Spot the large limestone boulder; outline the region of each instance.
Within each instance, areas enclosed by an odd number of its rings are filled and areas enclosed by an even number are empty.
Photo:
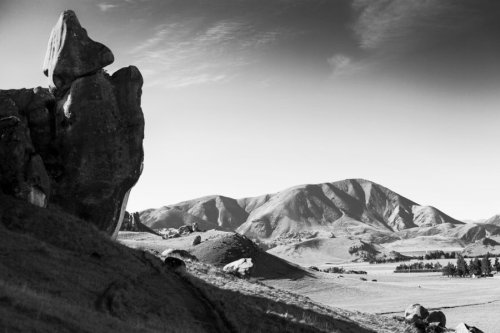
[[[241,277],[247,277],[251,275],[251,271],[253,267],[253,263],[251,258],[242,258],[240,259],[232,262],[228,264],[223,267],[223,271],[227,273],[235,275]]]
[[[86,30],[81,26],[79,21],[74,12],[70,10],[66,10],[62,14],[53,29],[50,38],[43,66],[43,71],[45,75],[49,77],[51,87],[58,91],[64,92],[76,78],[93,73],[112,63],[115,59],[112,53],[107,47],[100,43],[96,42],[89,38]]]
[[[406,308],[404,316],[407,323],[423,324],[425,319],[428,317],[429,313],[427,309],[421,305],[419,304],[412,304]]]
[[[117,228],[125,197],[127,193],[137,181],[142,171],[143,151],[142,145],[144,126],[144,122],[140,105],[142,77],[136,67],[129,67],[121,70],[126,79],[111,77],[101,71],[93,75],[80,78],[73,82],[70,89],[58,102],[56,108],[57,117],[60,121],[57,128],[58,151],[63,172],[54,187],[53,202],[78,216],[91,221],[100,228],[112,234]],[[126,100],[119,100],[125,94],[129,95]]]

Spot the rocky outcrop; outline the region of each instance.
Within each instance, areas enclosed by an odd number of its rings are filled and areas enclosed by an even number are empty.
[[[0,161],[0,189],[5,193],[27,201],[41,207],[45,207],[50,193],[50,180],[45,166],[40,155],[48,150],[50,139],[50,123],[49,108],[54,104],[54,99],[47,89],[39,88],[32,89],[8,90],[0,90]]]
[[[51,34],[43,68],[44,74],[48,76],[50,89],[43,88],[0,91],[0,157],[4,162],[0,167],[0,185],[3,192],[25,200],[42,207],[53,205],[92,223],[109,234],[116,235],[124,215],[129,192],[137,181],[142,171],[143,153],[144,120],[141,108],[141,99],[143,79],[138,69],[132,66],[121,69],[110,76],[102,69],[113,62],[114,56],[107,47],[90,39],[73,11],[68,10],[61,15]]]

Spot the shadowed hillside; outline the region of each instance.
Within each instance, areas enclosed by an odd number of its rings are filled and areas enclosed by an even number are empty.
[[[392,319],[341,310],[318,305],[303,297],[227,276],[214,267],[193,263],[189,264],[190,274],[175,273],[164,266],[160,260],[145,252],[131,249],[114,242],[88,223],[54,208],[43,209],[0,194],[0,330],[4,332],[265,332],[393,332],[404,328],[402,324]]]

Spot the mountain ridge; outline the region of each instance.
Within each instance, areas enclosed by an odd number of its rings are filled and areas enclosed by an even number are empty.
[[[423,206],[379,184],[363,179],[345,179],[337,182],[297,185],[275,193],[252,197],[237,199],[219,195],[206,196],[155,209],[140,211],[141,220],[144,224],[154,229],[174,227],[195,222],[205,229],[216,229],[236,231],[249,237],[264,240],[272,240],[302,233],[324,232],[345,235],[358,235],[378,233],[383,238],[392,237],[401,231],[417,228],[427,228],[447,224],[455,227],[464,225],[465,223],[455,219],[432,206]]]

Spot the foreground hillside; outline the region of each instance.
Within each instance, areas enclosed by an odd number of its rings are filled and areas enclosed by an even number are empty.
[[[82,220],[53,208],[43,209],[0,194],[0,330],[4,332],[268,332],[396,332],[404,329],[403,324],[393,319],[342,310],[319,305],[306,298],[228,276],[214,266],[198,263],[188,263],[188,274],[177,273],[164,267],[159,259],[143,251],[130,249],[112,241],[94,227]]]

